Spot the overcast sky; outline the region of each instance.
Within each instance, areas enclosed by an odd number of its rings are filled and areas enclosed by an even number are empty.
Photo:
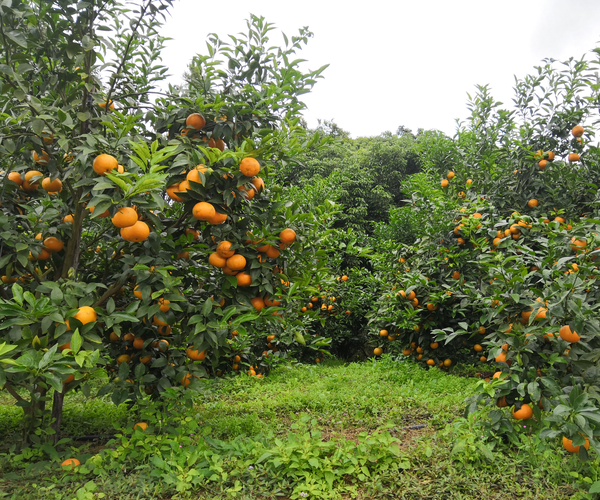
[[[301,55],[308,60],[305,67],[313,69],[330,63],[323,77],[304,100],[308,106],[305,116],[309,126],[316,126],[318,119],[331,119],[355,137],[377,135],[385,131],[395,132],[399,124],[412,129],[438,129],[452,136],[456,128],[455,119],[466,118],[467,93],[473,93],[476,84],[490,84],[494,98],[508,104],[512,101],[514,76],[524,77],[545,58],[564,59],[581,56],[600,45],[600,0],[447,0],[344,2],[327,0],[294,2],[265,0],[229,0],[225,3],[209,3],[198,0],[177,0],[162,33],[170,38],[162,60],[170,69],[170,83],[181,83],[181,77],[193,55],[206,53],[207,34],[214,32],[222,38],[245,31],[248,14],[262,15],[289,36],[295,35],[300,27],[308,26],[314,35]],[[280,37],[274,31],[270,41],[279,43]]]

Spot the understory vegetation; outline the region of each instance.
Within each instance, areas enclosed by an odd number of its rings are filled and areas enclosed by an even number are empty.
[[[476,378],[435,369],[426,371],[411,363],[384,356],[382,360],[349,364],[333,361],[320,365],[281,366],[263,381],[239,377],[207,380],[200,394],[193,397],[166,399],[162,407],[141,401],[133,411],[124,404],[116,407],[106,398],[87,399],[75,392],[65,403],[64,429],[73,438],[101,436],[98,441],[84,442],[66,438],[61,451],[49,457],[41,447],[22,452],[2,447],[3,491],[6,498],[201,498],[336,498],[347,496],[358,498],[398,498],[398,490],[407,498],[571,498],[599,472],[596,462],[583,463],[567,452],[556,453],[553,446],[540,444],[534,433],[524,432],[517,444],[494,445],[478,438],[477,434],[485,432],[481,424],[461,417],[464,398],[475,393]],[[78,458],[83,465],[72,471],[61,470],[60,462],[66,458]],[[1,429],[4,444],[18,428],[15,424]],[[2,405],[2,422],[11,421],[12,407]],[[142,421],[150,425],[145,431],[134,430],[135,423]]]

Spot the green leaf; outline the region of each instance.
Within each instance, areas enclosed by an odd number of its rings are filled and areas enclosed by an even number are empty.
[[[302,345],[306,345],[306,342],[301,332],[297,331],[295,332],[294,333],[294,337],[296,341]]]
[[[211,298],[207,298],[203,306],[202,311],[203,316],[208,317],[208,316],[212,310],[212,300]]]
[[[115,309],[116,306],[113,298],[111,296],[107,302],[106,309],[106,310],[109,315],[113,313]]]
[[[5,33],[8,38],[20,46],[24,48],[27,48],[27,42],[24,35],[18,31],[14,30],[13,31],[9,31]]]
[[[23,306],[23,289],[18,283],[14,283],[12,287],[13,299],[17,302],[19,306]]]
[[[41,136],[44,128],[44,123],[41,119],[36,119],[32,121],[31,125],[33,130],[36,135]]]
[[[62,302],[64,297],[63,293],[62,292],[59,288],[53,288],[51,294],[51,298],[52,302],[56,304]]]
[[[81,348],[82,343],[82,339],[78,329],[76,329],[71,338],[71,349],[75,355],[76,354],[77,354]]]
[[[600,481],[596,481],[590,486],[589,493],[591,494],[600,493]]]

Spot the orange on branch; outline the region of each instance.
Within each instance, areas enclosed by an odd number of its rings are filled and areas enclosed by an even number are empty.
[[[150,233],[150,229],[148,225],[144,222],[138,220],[136,223],[131,226],[123,228],[120,231],[121,236],[127,241],[132,242],[140,242],[144,241],[148,238]]]
[[[253,177],[259,174],[260,169],[260,165],[258,161],[254,158],[249,157],[243,159],[240,163],[239,169],[242,174],[247,177]]]
[[[54,192],[54,193],[63,191],[62,190],[62,182],[61,180],[57,178],[53,180],[52,181],[50,177],[47,177],[43,179],[42,183],[42,187],[45,191],[50,192]]]
[[[207,221],[213,217],[214,217],[216,212],[214,207],[212,204],[205,202],[199,202],[193,207],[192,214],[197,220]]]
[[[132,226],[138,221],[138,216],[137,211],[130,207],[123,207],[118,209],[114,216],[112,217],[112,221],[113,225],[119,228],[124,228]]]
[[[199,113],[193,113],[189,115],[188,116],[186,120],[186,126],[194,128],[195,130],[199,130],[205,127],[206,123],[206,122],[203,116]]]
[[[98,175],[105,176],[109,172],[114,169],[118,169],[118,162],[116,158],[111,155],[107,154],[101,154],[95,158],[93,162],[93,169]]]

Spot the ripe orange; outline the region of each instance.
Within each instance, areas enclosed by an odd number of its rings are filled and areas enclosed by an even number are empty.
[[[71,459],[67,459],[61,463],[61,467],[64,468],[73,468],[78,466],[82,464],[80,462],[79,460],[74,458],[69,458]]]
[[[213,252],[209,257],[208,262],[212,265],[218,268],[223,268],[225,267],[227,263],[227,259],[224,258],[220,256],[217,252]]]
[[[506,362],[506,359],[507,355],[506,351],[502,351],[495,359],[496,362]]]
[[[144,339],[140,337],[138,337],[134,339],[133,343],[133,347],[138,350],[142,350],[143,348],[144,343]]]
[[[51,252],[57,252],[61,251],[64,247],[64,243],[56,238],[57,237],[52,236],[46,238],[43,243],[45,249]]]
[[[275,247],[271,245],[268,245],[268,250],[267,248],[266,255],[270,258],[274,259],[280,256],[280,251]]]
[[[207,221],[215,216],[216,211],[212,204],[205,202],[199,202],[193,207],[192,214],[197,220]]]
[[[239,287],[247,287],[251,285],[252,281],[252,279],[249,273],[245,272],[241,272],[237,274],[236,275],[237,283]]]
[[[22,189],[26,191],[36,191],[39,187],[39,179],[33,180],[33,179],[38,177],[42,177],[42,172],[35,170],[27,171],[24,176],[24,180],[22,184]]]
[[[158,327],[158,333],[163,336],[166,336],[171,334],[172,330],[172,328],[168,325],[163,325]]]
[[[382,348],[375,348],[374,351],[374,355],[376,356],[380,356],[383,352]]]
[[[191,127],[197,130],[203,129],[206,124],[206,122],[203,116],[199,113],[192,113],[187,117],[186,121],[186,125],[187,127]]]
[[[447,178],[451,180],[452,179],[455,177],[455,173],[453,171],[449,171],[447,175]]]
[[[449,184],[449,181],[447,179],[443,179],[441,182],[441,186],[442,188],[446,188]]]
[[[61,192],[62,190],[62,182],[61,180],[57,178],[53,180],[52,181],[50,177],[47,177],[43,179],[42,183],[42,187],[45,191],[50,192]]]
[[[119,228],[124,228],[132,226],[138,221],[138,216],[137,211],[130,207],[123,207],[118,209],[114,216],[112,217],[112,221],[113,225]]]
[[[98,217],[102,218],[106,218],[110,216],[108,209],[107,210],[98,216]],[[95,209],[95,207],[89,207],[90,213],[93,214]]]
[[[226,263],[228,268],[234,271],[238,271],[243,269],[246,265],[246,258],[239,254],[237,254],[227,259]]]
[[[172,185],[167,188],[167,194],[173,201],[182,202],[185,200],[174,193],[178,192],[181,192],[179,186],[181,185],[178,183]]]
[[[348,276],[344,275],[341,277],[342,282],[343,281],[347,281],[348,280]]]
[[[296,240],[296,236],[297,236],[295,231],[289,228],[287,228],[282,231],[281,231],[279,235],[281,242],[287,245],[288,245],[292,243]]]
[[[477,352],[481,352],[483,349],[483,347],[481,345],[477,344],[474,346],[474,350]]]
[[[185,231],[186,238],[190,233],[193,237],[193,240],[195,240],[199,239],[199,231],[195,229],[189,228],[188,227]]]
[[[215,215],[206,221],[210,224],[213,225],[218,225],[224,223],[227,219],[228,218],[227,214],[221,213],[215,210]]]
[[[520,420],[526,420],[532,417],[533,415],[533,411],[530,405],[524,403],[518,411],[515,406],[515,408],[513,408],[512,414],[515,419]]]
[[[576,332],[572,331],[569,325],[565,325],[560,328],[559,333],[561,338],[566,341],[572,343],[578,342],[581,338]]]
[[[264,191],[265,187],[265,185],[263,179],[259,177],[256,177],[250,181],[253,185],[257,193]]]
[[[201,351],[201,352],[190,347],[188,347],[186,351],[186,354],[188,358],[194,361],[197,361],[205,359],[206,355],[206,351]]]
[[[439,343],[437,342],[432,342],[434,343],[430,343],[430,348],[433,349],[437,349],[439,347]]]
[[[104,102],[99,103],[98,106],[103,109],[106,108],[107,102],[105,97]],[[111,110],[111,111],[115,109],[114,104],[114,103],[111,99],[109,102],[109,110]]]
[[[438,309],[438,306],[432,303],[428,303],[427,305],[427,309],[430,311],[434,311]]]
[[[204,173],[208,170],[206,166],[202,164],[199,164],[187,173],[186,178],[187,182],[195,182],[201,184],[202,184],[202,181],[200,176],[200,172]]]
[[[222,140],[224,139],[217,139],[215,142],[215,143],[214,147],[218,149],[222,152],[224,151],[225,147],[225,142]]]
[[[169,343],[167,340],[161,339],[158,343],[158,350],[162,352],[166,352],[167,351],[169,347]]]
[[[580,155],[576,153],[571,153],[570,155],[569,153],[568,160],[570,162],[575,162],[580,160]]]
[[[478,333],[482,335],[486,333],[486,331],[485,327],[481,326],[478,329]]]
[[[548,162],[547,160],[542,160],[538,162],[538,166],[540,170],[544,170]]]
[[[388,336],[389,332],[387,330],[383,329],[381,331],[380,329],[379,335],[382,336]]]
[[[148,225],[144,222],[138,220],[134,225],[120,229],[120,233],[124,240],[132,242],[140,242],[144,241],[149,237],[150,231]]]
[[[539,204],[538,200],[534,199],[532,199],[528,201],[528,206],[531,208],[537,207]]]
[[[255,309],[260,312],[265,306],[265,303],[262,297],[258,296],[251,299],[251,302]]]
[[[50,159],[48,154],[46,151],[42,151],[41,155],[38,155],[37,151],[32,151],[32,155],[34,162],[38,163],[39,164],[47,164]]]
[[[226,240],[219,242],[216,251],[221,257],[227,259],[231,257],[235,254],[235,250],[231,250],[232,243]]]
[[[188,373],[184,375],[184,376],[180,381],[181,384],[185,387],[189,386],[191,383],[192,375],[189,373]]]
[[[74,318],[80,321],[83,326],[89,323],[97,320],[97,314],[95,310],[91,307],[87,306],[83,306],[78,309],[78,312],[74,316]]]
[[[460,279],[461,275],[458,271],[454,271],[452,277],[452,278],[456,280]]]
[[[58,350],[62,352],[63,351],[71,348],[70,342],[63,344],[58,346]],[[68,325],[68,322],[67,323]]]
[[[473,182],[472,179],[467,179],[466,181],[466,185],[469,187],[471,187]]]
[[[587,241],[583,240],[580,240],[575,237],[574,236],[571,240],[571,248],[576,252],[581,250],[587,247]]]
[[[157,301],[157,303],[160,307],[160,310],[163,312],[168,312],[170,309],[170,302],[169,300],[162,297]]]
[[[582,126],[578,125],[572,129],[572,135],[577,138],[582,136],[584,132],[584,128]]]
[[[260,165],[258,161],[254,158],[247,157],[249,158],[244,158],[241,162],[239,167],[240,171],[244,176],[249,177],[257,176],[260,170]]]
[[[238,271],[234,271],[230,269],[226,266],[222,268],[223,272],[227,275],[235,276],[240,272]]]
[[[98,175],[105,176],[107,172],[118,168],[118,162],[116,158],[111,155],[105,154],[101,154],[95,158],[93,162],[93,169]]]
[[[252,200],[255,195],[255,190],[252,188],[248,189],[245,185],[243,185],[238,188],[243,198],[248,201]]]
[[[268,307],[278,306],[281,304],[281,300],[277,300],[277,298],[273,300],[270,299],[268,295],[267,294],[264,298],[265,305]],[[332,308],[332,306],[328,306],[331,308]],[[282,297],[278,297],[279,299]]]
[[[118,356],[116,359],[117,364],[128,363],[131,361],[131,357],[128,355],[126,354],[125,354]]]
[[[445,367],[450,367],[452,364],[452,360],[450,359],[445,359],[443,363]]]
[[[133,428],[135,430],[137,429],[141,431],[145,431],[148,427],[148,424],[144,422],[139,422],[135,424]]]
[[[20,173],[16,172],[11,172],[8,174],[8,178],[10,182],[11,181],[19,185],[19,186],[23,184],[23,180]]]
[[[563,446],[565,450],[571,453],[578,453],[580,448],[580,445],[577,446],[573,446],[572,441],[565,436],[563,436],[562,441]],[[583,445],[586,450],[589,450],[589,441],[587,437],[585,439],[585,444]]]

